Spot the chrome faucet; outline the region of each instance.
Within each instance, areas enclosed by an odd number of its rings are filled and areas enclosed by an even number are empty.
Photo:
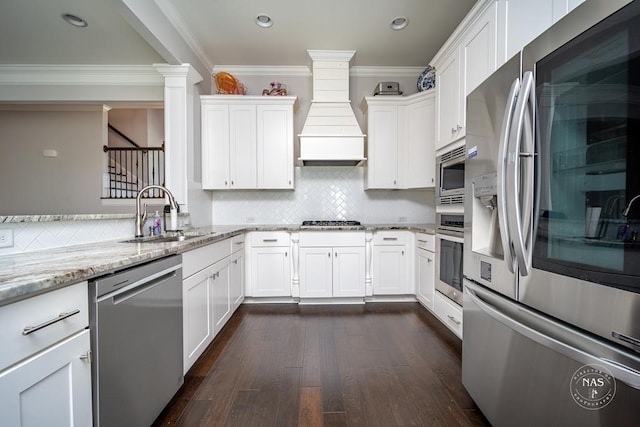
[[[146,212],[147,205],[145,202],[144,206],[144,210],[141,209],[141,197],[147,190],[155,188],[164,191],[169,200],[170,208],[173,213],[173,211],[177,212],[177,203],[173,195],[166,187],[158,185],[148,185],[140,190],[136,198],[136,232],[135,236],[136,238],[144,236],[143,230],[147,217],[147,210]]]
[[[625,218],[627,218],[629,214],[631,208],[635,201],[640,198],[640,194],[632,198],[630,202],[627,205],[625,209],[622,214]]]

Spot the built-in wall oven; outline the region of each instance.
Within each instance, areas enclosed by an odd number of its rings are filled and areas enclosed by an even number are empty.
[[[465,172],[464,168],[465,152],[465,146],[463,145],[452,149],[436,157],[436,177],[437,205],[444,206],[457,205],[464,206],[465,184]]]
[[[463,294],[463,254],[464,234],[463,230],[464,214],[450,213],[438,213],[437,218],[436,241],[436,290],[440,292],[458,304],[462,306]]]

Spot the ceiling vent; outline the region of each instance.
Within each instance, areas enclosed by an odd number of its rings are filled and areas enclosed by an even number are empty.
[[[300,140],[300,160],[304,166],[350,166],[359,165],[365,160],[364,153],[364,137],[351,106],[349,98],[349,70],[350,62],[356,52],[352,51],[320,50],[307,50],[312,62],[313,88],[313,96],[310,109],[303,127],[302,132],[298,135]]]

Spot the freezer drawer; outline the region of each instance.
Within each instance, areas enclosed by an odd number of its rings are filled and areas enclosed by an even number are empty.
[[[475,284],[465,281],[464,303],[463,384],[486,417],[495,426],[528,425],[562,426],[569,425],[592,426],[620,426],[635,425],[640,417],[640,371],[640,359],[638,355],[597,340],[593,337],[529,310]],[[593,364],[602,367],[613,374],[609,387],[594,389],[602,394],[589,401],[582,400],[576,379]],[[608,400],[598,400],[607,393],[611,393]]]

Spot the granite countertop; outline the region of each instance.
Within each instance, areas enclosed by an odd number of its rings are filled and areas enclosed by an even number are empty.
[[[136,243],[122,243],[123,239],[30,252],[0,256],[0,306],[79,282],[111,273],[118,270],[166,256],[185,252],[207,244],[211,244],[248,231],[260,231],[355,230],[375,231],[384,230],[403,230],[418,231],[432,234],[436,231],[434,224],[369,224],[355,227],[301,227],[297,225],[235,225],[203,227],[192,230],[204,235],[180,242],[158,243],[154,242]]]

